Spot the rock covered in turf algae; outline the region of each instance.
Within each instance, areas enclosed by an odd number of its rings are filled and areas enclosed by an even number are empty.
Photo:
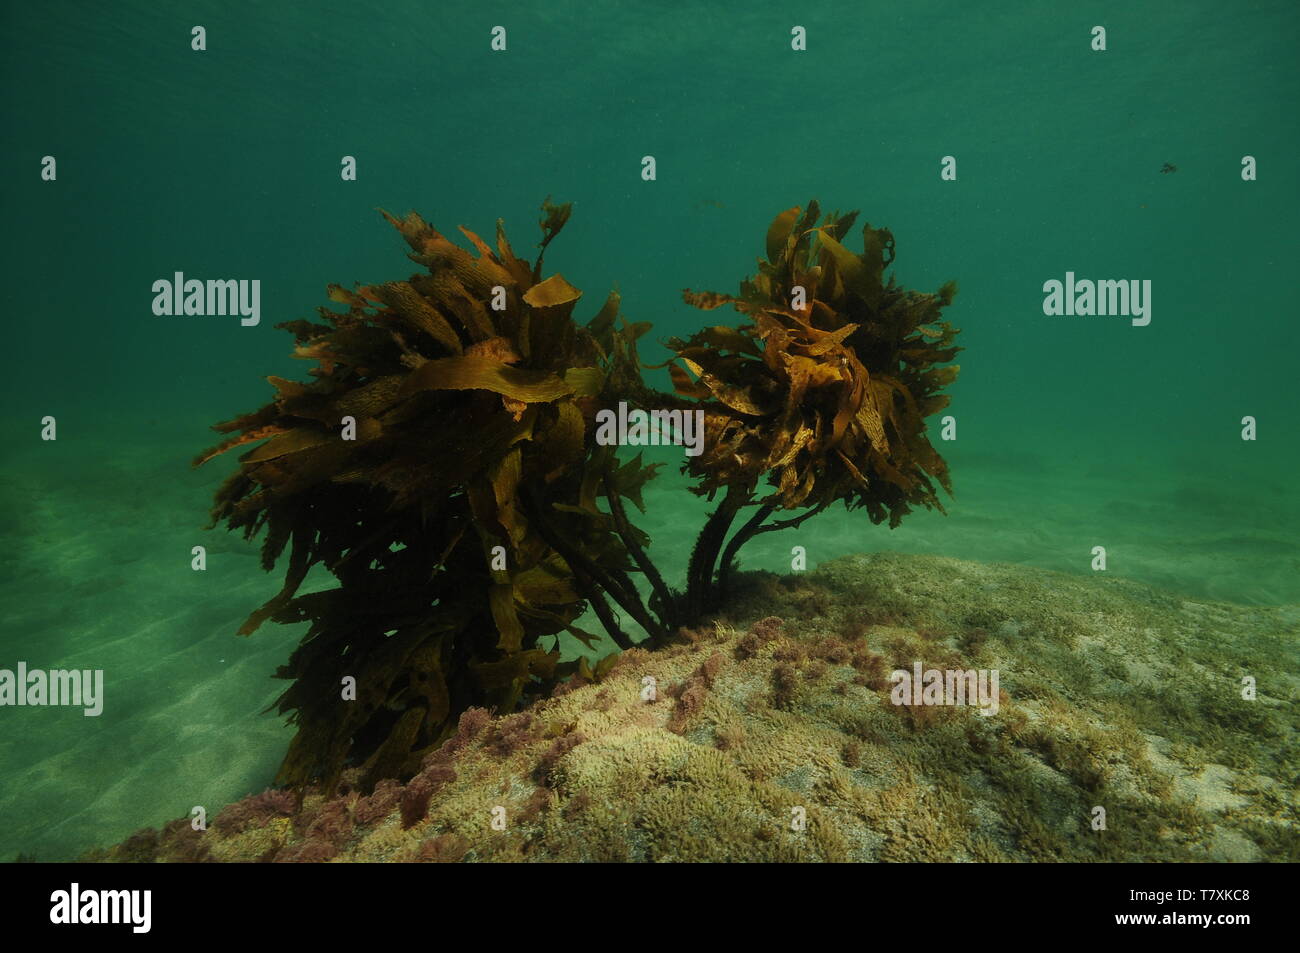
[[[802,577],[746,574],[731,621],[684,633],[679,643],[653,654],[630,649],[599,682],[570,687],[522,712],[495,719],[476,708],[406,789],[391,784],[365,798],[349,790],[330,800],[310,794],[292,818],[277,811],[229,811],[238,823],[196,836],[178,821],[162,832],[155,859],[420,861],[603,860],[650,861],[1039,861],[1300,860],[1295,785],[1297,610],[1196,603],[1127,581],[936,558],[882,554],[838,559]],[[920,660],[927,669],[998,669],[1001,693],[997,715],[981,716],[975,708],[891,705],[889,672]],[[141,860],[139,835],[100,856]],[[1241,677],[1257,679],[1257,701],[1241,700]],[[1105,808],[1106,830],[1093,830],[1095,807]],[[505,830],[493,830],[493,808],[504,808]],[[647,675],[655,681],[657,701],[644,701]],[[803,831],[791,829],[799,807],[807,820]]]

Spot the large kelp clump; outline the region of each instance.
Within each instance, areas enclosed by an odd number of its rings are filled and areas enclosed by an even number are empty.
[[[957,376],[957,366],[946,366],[960,349],[952,344],[957,331],[939,318],[957,290],[951,282],[932,295],[902,289],[885,271],[894,260],[894,238],[888,230],[862,227],[863,252],[854,254],[842,243],[859,213],[831,214],[820,223],[817,202],[781,213],[770,226],[758,275],[742,283],[739,296],[685,291],[686,302],[709,311],[729,302],[751,322],[739,327],[708,327],[687,340],[670,340],[675,357],[669,368],[678,394],[700,400],[706,410],[705,453],[689,461],[699,494],[725,493],[692,561],[691,582],[694,592],[707,592],[724,535],[741,508],[757,501],[758,509],[724,551],[720,568],[724,581],[736,551],[756,533],[794,525],[840,500],[849,508],[865,507],[872,521],[896,526],[915,504],[942,509],[934,483],[951,492],[947,466],[926,437],[925,418],[946,407],[949,397],[939,392]],[[803,510],[797,517],[765,522],[775,511]]]
[[[316,362],[308,383],[272,378],[274,401],[215,429],[232,436],[195,462],[253,442],[218,493],[212,519],[251,537],[265,531],[261,562],[268,571],[288,552],[283,591],[251,615],[240,631],[248,635],[265,621],[311,623],[306,637],[277,676],[294,681],[278,703],[299,727],[279,774],[282,785],[332,788],[345,767],[357,767],[364,789],[385,777],[410,777],[471,705],[507,712],[575,672],[595,678],[612,663],[560,662],[554,636],[567,631],[590,646],[594,637],[574,624],[588,608],[621,649],[633,645],[624,620],[631,620],[655,647],[715,609],[741,545],[759,533],[794,526],[838,500],[895,526],[912,505],[939,506],[934,483],[949,488],[946,467],[925,436],[925,418],[946,405],[940,389],[955,377],[953,329],[938,319],[954,288],[931,295],[907,291],[883,274],[894,257],[891,233],[866,226],[862,255],[841,245],[857,213],[819,220],[817,203],[780,214],[767,235],[767,259],[738,296],[687,293],[688,301],[708,309],[730,302],[748,321],[669,341],[674,394],[656,393],[643,382],[637,344],[650,325],[623,320],[615,293],[585,326],[572,318],[581,293],[558,274],[542,279],[543,254],[569,217],[570,207],[547,202],[536,263],[515,256],[498,222],[495,249],[464,228],[472,251],[455,244],[415,215],[390,220],[428,271],[399,282],[329,290],[343,311],[320,308],[320,322],[289,321],[299,357]],[[687,463],[699,493],[723,497],[696,539],[684,592],[669,586],[647,555],[648,538],[629,519],[627,502],[643,511],[642,489],[656,468],[597,441],[597,417],[623,403],[640,413],[670,409],[704,414],[704,452]],[[300,596],[299,590],[314,565],[334,575],[337,587]],[[731,525],[747,506],[753,512],[734,534]]]
[[[414,214],[394,223],[429,273],[353,291],[331,285],[329,297],[347,310],[319,309],[321,322],[287,322],[297,341],[296,356],[317,362],[307,383],[270,378],[277,392],[273,403],[215,428],[234,436],[196,459],[196,465],[237,446],[260,440],[218,492],[212,518],[250,537],[265,529],[261,563],[269,570],[287,548],[288,567],[282,592],[250,616],[240,634],[250,634],[264,621],[312,623],[309,632],[278,676],[294,680],[278,704],[299,726],[278,779],[295,787],[322,777],[330,785],[345,763],[363,764],[367,782],[414,772],[423,753],[444,739],[461,711],[474,704],[507,709],[566,672],[538,640],[571,627],[593,594],[591,573],[613,586],[625,586],[632,561],[613,523],[601,517],[594,500],[607,492],[640,501],[640,486],[652,471],[636,462],[615,468],[611,453],[593,453],[589,420],[607,377],[620,381],[637,368],[635,339],[645,328],[621,321],[614,293],[586,329],[571,317],[581,293],[558,274],[542,281],[542,254],[531,264],[515,256],[499,224],[495,250],[465,229],[477,255],[459,247]],[[310,568],[318,563],[339,580],[336,589],[296,595]],[[543,251],[568,219],[569,206],[545,206]],[[570,555],[563,558],[548,540],[559,540]],[[342,694],[355,678],[355,699]],[[623,531],[644,542],[625,521]]]

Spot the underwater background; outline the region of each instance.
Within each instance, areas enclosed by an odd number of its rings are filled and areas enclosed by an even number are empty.
[[[642,359],[665,360],[658,339],[717,322],[681,301],[683,287],[730,292],[753,270],[772,216],[812,198],[894,231],[898,281],[927,292],[954,278],[961,289],[945,317],[962,330],[961,376],[951,389],[958,440],[936,444],[952,468],[955,493],[947,514],[915,513],[894,531],[837,507],[790,533],[764,535],[746,548],[743,567],[789,572],[791,545],[805,546],[810,566],[851,553],[898,550],[1091,574],[1092,547],[1106,546],[1109,573],[1193,597],[1254,605],[1300,604],[1300,519],[1295,378],[1300,71],[1294,54],[1300,11],[1294,3],[1051,4],[802,3],[794,10],[739,3],[386,3],[6,3],[0,10],[0,198],[8,304],[0,461],[0,667],[104,669],[107,699],[98,719],[73,708],[0,709],[0,858],[64,859],[205,805],[209,811],[270,784],[292,731],[266,709],[285,686],[270,678],[304,628],[268,625],[246,640],[233,634],[248,613],[280,588],[280,574],[260,571],[256,545],[204,526],[211,494],[234,460],[191,471],[189,460],[216,440],[208,427],[267,401],[266,375],[304,376],[276,322],[312,316],[328,284],[398,280],[418,270],[377,210],[417,211],[447,235],[459,224],[488,235],[500,217],[520,254],[529,255],[543,198],[574,202],[572,218],[545,261],[586,293],[574,316],[585,322],[617,285],[627,318],[654,322]],[[242,328],[237,317],[155,317],[151,284],[179,270],[188,277],[261,279],[261,325]],[[1042,284],[1066,275],[1152,280],[1152,319],[1044,316]],[[645,493],[653,556],[677,580],[706,507],[670,464]],[[808,28],[808,52],[790,51],[792,25]],[[491,53],[489,30],[507,26],[508,51]],[[358,181],[340,180],[341,156],[357,156]],[[190,548],[208,547],[208,571],[192,572]],[[1258,158],[1259,181],[1241,181],[1242,156]],[[39,439],[43,416],[58,418],[58,441]],[[940,181],[940,159],[957,157],[957,181]],[[39,178],[44,155],[58,158],[57,182]],[[1090,50],[1092,26],[1107,27],[1107,51]],[[1244,415],[1258,418],[1259,440],[1240,439]],[[193,25],[207,28],[207,51],[189,49]],[[657,181],[641,180],[644,155],[656,157]]]

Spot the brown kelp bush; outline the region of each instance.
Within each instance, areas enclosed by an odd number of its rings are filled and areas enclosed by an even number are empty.
[[[677,393],[700,400],[706,409],[705,451],[688,465],[698,493],[724,496],[700,537],[688,574],[693,605],[704,610],[710,600],[716,562],[728,530],[741,509],[757,501],[758,508],[727,545],[719,565],[724,586],[737,549],[756,534],[795,525],[836,502],[866,509],[872,521],[896,526],[915,504],[942,509],[933,482],[951,492],[947,467],[926,437],[924,419],[947,405],[949,397],[939,392],[957,376],[957,366],[946,366],[960,349],[952,344],[957,331],[939,317],[957,290],[952,282],[930,295],[904,289],[883,274],[894,258],[894,238],[888,230],[863,226],[863,253],[852,253],[841,243],[859,214],[830,215],[819,225],[816,201],[782,212],[770,226],[758,276],[742,283],[739,296],[685,291],[686,301],[708,311],[729,302],[751,322],[740,327],[708,327],[687,340],[673,339],[671,371]],[[770,520],[776,511],[802,510],[798,517]]]
[[[267,618],[284,623],[308,620],[312,627],[279,676],[295,680],[278,704],[299,726],[278,780],[295,786],[320,777],[330,785],[346,762],[362,762],[367,782],[411,773],[469,705],[509,707],[563,671],[538,639],[571,628],[586,603],[604,598],[594,587],[620,595],[633,565],[611,521],[600,517],[595,497],[613,491],[636,500],[650,468],[592,451],[590,419],[606,381],[636,367],[635,336],[644,331],[618,319],[618,295],[612,295],[586,329],[571,318],[580,293],[559,275],[541,281],[542,254],[533,265],[516,257],[500,228],[495,251],[467,230],[477,255],[464,250],[414,215],[394,223],[429,274],[351,291],[332,285],[329,296],[347,311],[320,309],[321,323],[289,321],[299,357],[317,362],[310,383],[271,378],[276,399],[259,410],[216,427],[233,436],[195,461],[259,440],[218,492],[212,518],[252,536],[265,529],[262,563],[269,570],[287,548],[288,567],[282,592],[251,615],[240,634],[250,634]],[[336,576],[338,587],[298,596],[299,586],[316,563]],[[569,207],[547,205],[542,252],[567,221]],[[355,700],[340,703],[345,678],[355,678]],[[549,539],[582,556],[562,556]]]
[[[749,323],[706,329],[687,341],[671,340],[674,394],[655,392],[644,383],[636,343],[650,325],[625,321],[615,292],[585,325],[572,317],[581,293],[558,274],[542,279],[544,252],[569,218],[570,206],[545,203],[538,260],[517,258],[498,222],[495,249],[463,227],[471,252],[415,216],[390,220],[414,251],[408,256],[428,270],[405,281],[328,290],[342,311],[319,308],[320,321],[287,321],[299,357],[316,362],[305,382],[269,378],[277,393],[265,407],[215,427],[229,437],[194,463],[255,442],[217,493],[212,521],[263,539],[262,564],[268,571],[287,553],[284,588],[239,629],[249,635],[265,621],[310,623],[306,636],[277,676],[294,681],[277,703],[298,727],[277,779],[283,786],[332,788],[346,766],[358,766],[366,790],[385,777],[410,777],[471,706],[508,711],[575,672],[590,680],[607,667],[561,661],[554,637],[565,630],[591,646],[594,636],[574,624],[588,606],[620,648],[631,645],[620,610],[658,644],[714,607],[740,545],[758,533],[796,524],[838,500],[895,524],[912,504],[938,506],[932,479],[947,488],[947,470],[924,436],[924,418],[944,405],[955,331],[937,319],[954,288],[929,296],[900,289],[883,275],[894,254],[892,235],[866,226],[861,256],[840,245],[854,216],[819,218],[816,203],[780,215],[768,233],[767,259],[738,296],[687,294],[701,308],[733,303]],[[647,555],[648,538],[629,519],[627,503],[643,511],[642,489],[656,468],[596,442],[596,414],[621,402],[640,408],[700,409],[706,420],[705,452],[687,463],[698,493],[723,496],[695,543],[685,593],[670,588]],[[308,571],[319,564],[338,582],[334,588],[299,595]],[[751,505],[751,518],[727,541],[732,522]]]

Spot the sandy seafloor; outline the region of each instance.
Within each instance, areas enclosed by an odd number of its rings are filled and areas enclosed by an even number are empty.
[[[187,463],[208,438],[200,423],[195,430],[169,431],[142,425],[132,441],[105,442],[65,425],[56,444],[10,438],[0,478],[0,667],[101,668],[106,678],[105,713],[88,719],[78,709],[26,708],[6,711],[0,753],[0,856],[59,860],[185,814],[199,803],[210,811],[268,785],[292,731],[265,710],[283,686],[269,677],[300,636],[303,627],[264,626],[252,639],[233,634],[248,612],[278,590],[279,575],[259,571],[255,546],[221,532],[202,531],[210,492],[233,465],[233,459],[196,472]],[[1300,505],[1281,467],[1252,465],[1248,446],[1237,460],[1218,460],[1211,476],[1194,458],[1096,446],[1081,460],[1058,454],[977,455],[954,445],[942,448],[953,467],[957,494],[947,514],[915,513],[896,531],[837,508],[792,531],[759,537],[743,553],[742,568],[788,572],[791,546],[805,546],[809,567],[846,554],[883,551],[932,554],[1090,574],[1092,546],[1107,546],[1109,573],[1202,599],[1257,605],[1300,604]],[[646,494],[648,514],[638,520],[656,542],[652,552],[669,578],[679,578],[707,504],[688,493],[674,466],[665,466]],[[190,547],[208,546],[208,571],[190,570]],[[656,450],[658,459],[673,460],[675,451]]]

